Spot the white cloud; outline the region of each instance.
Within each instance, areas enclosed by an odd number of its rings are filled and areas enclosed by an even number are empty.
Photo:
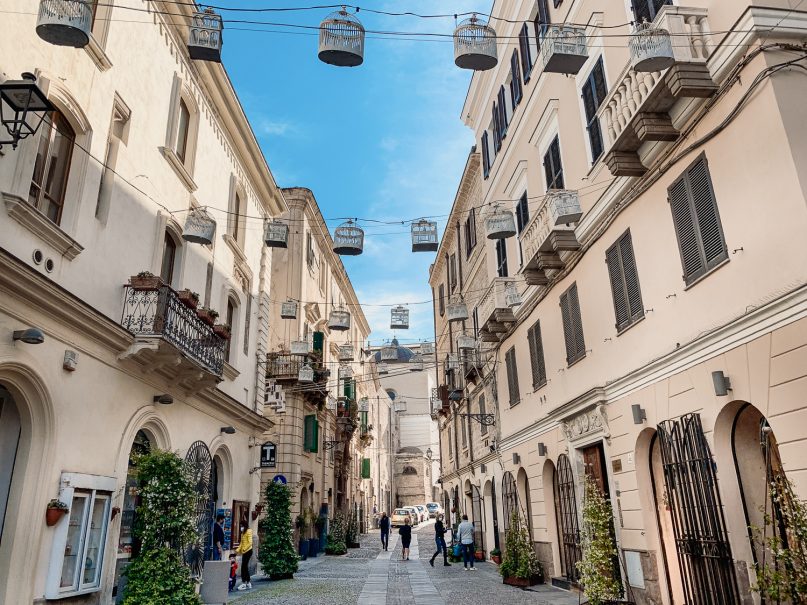
[[[299,128],[293,123],[289,121],[277,120],[271,120],[265,117],[259,117],[254,122],[258,135],[275,136],[279,137],[294,136],[300,133]]]

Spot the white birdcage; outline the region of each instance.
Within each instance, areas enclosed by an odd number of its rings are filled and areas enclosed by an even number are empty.
[[[281,311],[280,315],[282,319],[296,319],[297,317],[298,304],[297,301],[291,300],[286,300],[281,305]]]
[[[424,363],[423,356],[419,353],[412,356],[409,361],[409,370],[415,372],[419,371],[423,371],[424,367]]]
[[[405,399],[400,398],[393,401],[393,411],[401,413],[407,411],[407,403]]]
[[[335,229],[333,241],[333,250],[336,254],[352,256],[361,254],[363,250],[364,231],[352,220],[348,220]]]
[[[340,308],[332,310],[329,315],[328,326],[330,330],[339,331],[345,331],[350,329],[350,322],[351,318],[350,314],[347,310]]]
[[[391,309],[391,321],[390,328],[394,330],[397,329],[409,329],[409,311],[406,307],[400,306],[396,306]]]
[[[420,350],[421,354],[426,355],[430,355],[434,354],[435,350],[434,343],[427,342],[420,345]]]
[[[449,322],[463,321],[469,318],[467,306],[461,298],[447,304],[446,315]]]
[[[411,230],[412,252],[430,252],[437,251],[438,247],[438,230],[436,222],[421,219],[411,224]]]
[[[50,44],[82,48],[89,44],[93,17],[93,3],[86,0],[40,0],[36,32],[39,37]]]
[[[290,345],[290,351],[292,355],[305,355],[309,354],[310,350],[310,345],[308,341],[293,341]]]
[[[446,360],[446,365],[445,363],[446,370],[451,371],[458,370],[460,365],[458,356],[452,353],[447,355]]]
[[[333,411],[337,411],[337,399],[331,395],[328,395],[326,401],[326,409]]]
[[[634,71],[641,72],[654,72],[663,70],[673,66],[674,60],[670,32],[645,21],[636,25],[636,29],[630,37],[628,42],[631,58],[631,66]]]
[[[343,365],[338,368],[338,378],[340,379],[353,378],[353,372],[352,368],[348,365]]]
[[[308,364],[306,364],[300,368],[298,374],[298,381],[305,383],[310,383],[314,381],[314,369]]]
[[[386,345],[381,347],[381,360],[388,361],[394,361],[398,359],[398,347],[394,344]]]
[[[582,209],[580,203],[578,192],[573,190],[551,190],[547,192],[547,205],[549,209],[552,221],[555,226],[573,223],[579,221],[582,216]]]
[[[209,245],[213,242],[216,230],[216,223],[204,209],[194,209],[187,215],[182,234],[183,240],[194,243]]]
[[[339,345],[338,354],[338,361],[353,361],[355,353],[353,345],[349,343],[345,344]]]
[[[496,66],[498,61],[496,44],[497,40],[495,30],[484,21],[473,14],[470,18],[463,21],[456,27],[453,37],[454,41],[455,63],[459,68],[475,70],[489,70]]]
[[[349,13],[344,8],[327,16],[320,25],[318,56],[321,61],[336,66],[352,67],[361,65],[363,61],[365,34],[365,29],[355,15]]]
[[[217,62],[221,63],[221,52],[223,40],[222,36],[223,24],[221,16],[215,13],[212,8],[208,8],[203,11],[198,11],[193,15],[189,32],[188,51],[191,59]]]
[[[389,365],[383,362],[381,362],[376,364],[377,371],[379,375],[385,375],[389,374]]]
[[[358,405],[358,411],[361,412],[369,412],[369,400],[367,397],[363,397],[359,400]]]
[[[278,221],[272,220],[265,223],[264,232],[264,239],[266,247],[287,248],[288,243],[289,227],[286,223]]]
[[[505,304],[510,308],[521,305],[523,302],[523,298],[515,282],[508,282],[505,288]]]
[[[491,214],[487,217],[485,222],[486,236],[489,239],[503,239],[515,236],[517,232],[514,215],[511,211],[496,207]]]
[[[540,44],[544,65],[544,71],[550,73],[577,74],[585,63],[588,56],[585,32],[585,28],[567,25],[545,25],[540,38]]]
[[[463,335],[459,335],[457,338],[457,348],[462,351],[463,350],[472,350],[476,348],[476,340],[473,336]]]

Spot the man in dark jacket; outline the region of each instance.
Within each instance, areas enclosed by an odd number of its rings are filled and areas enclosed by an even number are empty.
[[[443,516],[438,514],[435,525],[435,541],[437,550],[430,559],[430,565],[434,568],[434,562],[437,556],[442,552],[444,560],[444,566],[449,566],[447,555],[447,548],[445,538],[446,529],[443,522]]]
[[[380,532],[381,534],[381,541],[383,550],[387,551],[388,547],[390,524],[390,520],[385,511],[379,521]]]
[[[217,515],[215,523],[213,527],[213,559],[218,561],[223,560],[223,555],[225,539],[224,529],[223,528],[225,517],[221,514]]]

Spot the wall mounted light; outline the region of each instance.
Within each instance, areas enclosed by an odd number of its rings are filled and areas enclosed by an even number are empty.
[[[646,411],[638,404],[634,404],[631,406],[634,424],[640,425],[643,424],[646,419]]]
[[[221,427],[220,432],[224,434],[230,434],[228,435],[234,434],[236,433],[236,429],[234,427],[230,426],[224,426],[226,427]]]
[[[480,464],[480,472],[483,474],[485,474],[487,470],[485,464]]]
[[[712,373],[715,395],[718,396],[726,396],[731,389],[732,389],[729,377],[725,375],[723,371],[714,371]]]
[[[41,330],[32,327],[22,330],[13,331],[12,340],[15,341],[20,341],[27,344],[40,344],[44,342],[45,338]]]
[[[166,394],[153,395],[153,402],[158,403],[164,405],[168,405],[173,404],[174,400],[172,396],[166,393]]]
[[[513,464],[515,465],[519,465],[520,463],[520,457],[518,453],[513,453],[512,458]]]
[[[540,442],[537,445],[537,451],[539,456],[546,456],[547,454],[547,449],[544,443]]]

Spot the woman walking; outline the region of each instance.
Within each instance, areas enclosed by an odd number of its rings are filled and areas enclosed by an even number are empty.
[[[402,549],[402,560],[409,560],[409,550],[411,542],[411,532],[410,519],[406,517],[405,521],[405,525],[400,527],[398,532],[401,537]]]
[[[443,515],[439,514],[435,524],[435,541],[437,549],[436,551],[430,560],[430,564],[433,568],[436,557],[442,552],[444,560],[444,566],[449,566],[447,555],[447,548],[445,538],[446,529],[443,522]]]
[[[252,588],[250,572],[249,571],[249,562],[253,553],[252,530],[246,524],[246,522],[242,522],[240,543],[235,553],[242,556],[241,564],[242,584],[237,587],[239,591],[247,590]]]

